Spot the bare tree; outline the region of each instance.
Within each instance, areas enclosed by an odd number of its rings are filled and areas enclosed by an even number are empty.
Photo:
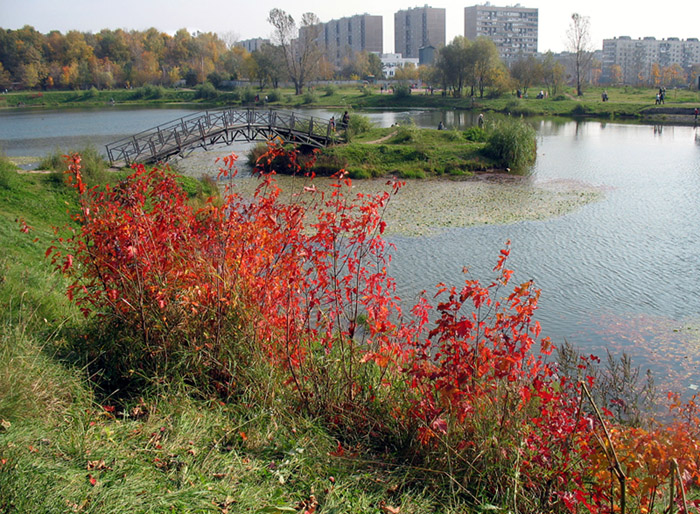
[[[568,46],[573,56],[578,97],[583,95],[582,82],[582,78],[585,77],[593,57],[592,49],[590,39],[590,21],[588,17],[575,13],[571,16],[572,21],[567,31]]]
[[[293,17],[282,10],[275,8],[270,11],[268,21],[274,28],[274,40],[282,49],[288,73],[295,86],[295,91],[297,95],[301,94],[305,83],[312,78],[320,60],[321,54],[317,42],[321,27],[319,18],[314,13],[303,13],[301,21],[301,26],[298,31]]]

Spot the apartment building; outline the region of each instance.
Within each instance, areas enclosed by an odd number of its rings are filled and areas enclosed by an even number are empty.
[[[248,52],[252,52],[258,50],[265,44],[270,44],[270,40],[262,38],[252,38],[254,39],[243,40],[236,43],[237,45],[245,48]]]
[[[344,57],[349,56],[353,53],[366,51],[381,54],[383,50],[383,16],[364,14],[329,21],[322,24],[317,41],[320,47],[324,51],[328,58],[336,67],[340,67]]]
[[[501,58],[507,65],[522,56],[533,55],[537,53],[538,43],[538,9],[522,7],[518,3],[514,6],[503,7],[493,6],[488,2],[482,5],[469,6],[464,8],[464,34],[467,39],[472,40],[482,36],[492,39],[498,49]]]
[[[436,49],[445,46],[446,36],[446,8],[434,8],[426,5],[422,7],[411,8],[396,12],[394,16],[395,46],[394,51],[400,54],[405,58],[420,58],[419,52],[421,48],[432,46]]]
[[[646,84],[652,82],[652,69],[655,64],[662,69],[677,64],[686,72],[689,72],[693,65],[700,64],[700,42],[697,37],[684,40],[674,37],[658,40],[654,37],[647,37],[636,39],[626,36],[603,40],[602,83],[611,83],[619,81],[625,84]]]

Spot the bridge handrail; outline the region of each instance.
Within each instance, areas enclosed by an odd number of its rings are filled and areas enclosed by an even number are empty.
[[[155,158],[166,153],[170,155],[203,140],[208,137],[229,129],[238,129],[245,128],[261,133],[286,133],[291,137],[303,136],[315,141],[323,141],[323,145],[331,140],[333,134],[330,120],[319,117],[286,110],[244,108],[246,109],[224,108],[196,112],[125,137],[106,145],[108,156],[112,163],[121,159],[127,163],[132,162],[143,156]]]

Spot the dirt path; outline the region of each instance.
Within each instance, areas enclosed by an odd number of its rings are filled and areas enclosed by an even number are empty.
[[[389,134],[383,137],[376,140],[372,141],[365,142],[365,144],[377,144],[386,141],[394,136],[398,133],[398,131],[394,131]]]

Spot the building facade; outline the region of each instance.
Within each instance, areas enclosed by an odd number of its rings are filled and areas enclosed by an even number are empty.
[[[329,61],[337,67],[341,66],[343,58],[357,52],[371,52],[381,54],[383,50],[383,20],[382,16],[363,14],[322,23],[317,42],[327,56]]]
[[[261,38],[254,38],[246,40],[240,41],[235,45],[244,47],[248,52],[252,52],[258,50],[265,44],[270,44],[270,40]]]
[[[400,54],[405,58],[419,58],[419,49],[430,46],[438,49],[444,47],[446,38],[446,8],[434,8],[426,5],[422,7],[418,7],[396,12],[394,16],[395,46],[394,51]]]
[[[397,69],[399,69],[407,65],[411,65],[417,67],[419,64],[419,58],[405,58],[399,53],[392,53],[390,54],[381,54],[380,58],[385,77],[390,78],[394,77]]]
[[[664,82],[662,71],[678,65],[686,75],[691,71],[693,65],[700,65],[700,40],[693,38],[683,40],[673,37],[658,40],[654,37],[646,37],[639,39],[633,39],[627,35],[615,38],[603,40],[602,83],[611,83],[657,85],[659,81]],[[686,77],[689,81],[692,77]]]
[[[522,56],[536,55],[538,45],[538,9],[522,7],[518,4],[514,6],[502,7],[493,6],[488,2],[483,5],[476,5],[464,8],[464,34],[467,39],[472,40],[482,36],[491,39],[495,44],[503,61],[508,64]]]

